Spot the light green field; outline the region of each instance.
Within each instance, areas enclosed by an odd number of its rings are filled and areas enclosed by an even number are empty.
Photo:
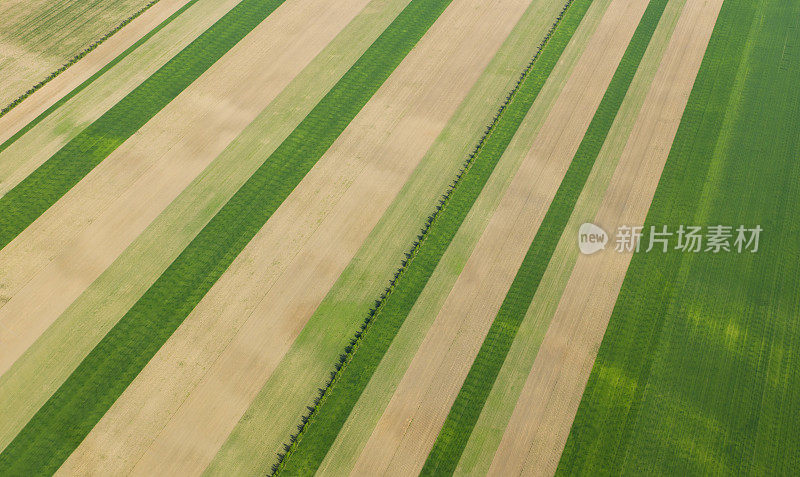
[[[323,384],[335,360],[399,265],[399,261],[414,239],[436,200],[454,176],[518,76],[519,72],[534,53],[530,38],[542,37],[562,3],[553,1],[540,1],[531,6],[473,88],[353,260],[329,293],[230,437],[210,468],[210,473],[221,474],[268,469],[281,447],[316,394],[317,388]],[[500,174],[505,178],[513,175],[513,169]],[[483,219],[488,220],[490,210],[485,210]],[[496,201],[503,191],[497,191]],[[474,232],[478,236],[483,227]],[[254,460],[253,455],[264,456]]]
[[[3,86],[0,96],[0,108],[5,106],[91,44],[113,29],[124,20],[149,3],[149,0],[104,0],[96,1],[68,0],[57,1],[47,0],[11,0],[0,3],[0,82]]]
[[[404,7],[409,0],[374,0],[344,29],[217,159],[207,168],[55,322],[0,379],[0,413],[11,418],[0,420],[0,449],[7,444],[104,336],[155,281],[260,164],[289,134]]]
[[[575,239],[580,224],[593,220],[596,214],[652,81],[686,0],[672,0],[667,6],[617,115],[610,131],[546,270],[532,301],[533,305],[528,309],[493,387],[472,432],[456,469],[456,475],[472,475],[485,474],[488,470],[534,361],[542,340],[557,307],[578,255]]]
[[[185,47],[236,4],[235,0],[200,0],[188,9],[108,71],[0,152],[0,196],[16,185],[120,100]],[[0,66],[0,76],[3,70]]]

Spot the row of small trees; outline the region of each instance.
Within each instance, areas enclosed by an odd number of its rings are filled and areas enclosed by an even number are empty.
[[[143,7],[124,20],[109,32],[77,54],[56,70],[50,73],[48,76],[32,87],[6,106],[0,112],[0,118],[7,113],[35,92],[40,89],[67,69],[85,56],[132,21],[158,2],[160,0],[152,0]]]
[[[490,123],[486,128],[481,138],[439,200],[432,214],[428,216],[424,225],[409,251],[405,253],[400,267],[396,270],[387,287],[377,300],[358,330],[340,355],[331,372],[329,378],[323,387],[318,389],[318,393],[311,406],[307,406],[307,413],[301,416],[300,422],[297,426],[298,432],[289,436],[289,442],[283,444],[283,452],[277,453],[277,461],[271,468],[273,476],[281,470],[283,462],[296,448],[298,440],[324,400],[328,391],[337,380],[346,364],[351,361],[363,338],[370,325],[376,318],[396,284],[418,252],[437,217],[446,206],[465,173],[468,172],[504,112],[520,88],[569,7],[575,0],[567,0],[561,11],[538,47],[535,54],[521,74],[512,89],[508,94]]]

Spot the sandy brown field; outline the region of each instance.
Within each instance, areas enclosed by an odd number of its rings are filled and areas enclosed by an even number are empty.
[[[493,214],[517,172],[595,30],[611,0],[594,2],[542,89],[453,240],[441,259],[427,285],[414,305],[345,423],[317,472],[318,475],[343,475],[351,472],[378,421],[456,281]],[[518,26],[520,36],[525,39],[542,37],[562,5],[556,1],[534,3]],[[518,65],[523,65],[536,51],[527,47]],[[263,422],[261,428],[268,427]]]
[[[143,472],[168,460],[183,470],[201,471],[227,436],[314,309],[396,195],[482,71],[525,8],[525,2],[507,0],[486,5],[475,1],[451,6],[323,158],[245,250],[198,307],[93,431],[104,428],[123,430],[122,440],[137,452],[145,452],[133,472]],[[139,425],[153,421],[151,412],[159,414],[158,423],[169,422],[160,434]],[[153,394],[153,383],[170,382],[168,388]],[[102,444],[107,439],[91,439],[84,441]],[[129,424],[138,426],[132,433]]]
[[[555,470],[620,287],[632,254],[615,252],[611,248],[595,255],[579,257],[502,440],[490,470],[490,475],[551,475]],[[688,0],[645,101],[594,222],[611,231],[622,225],[637,225],[643,222],[668,154],[707,44],[721,6],[721,0]]]
[[[386,281],[396,269],[399,259],[414,239],[431,208],[474,146],[469,140],[477,141],[516,79],[521,69],[535,52],[536,44],[529,39],[543,37],[562,4],[556,0],[535,0],[528,8],[491,62],[386,212],[310,319],[230,435],[210,466],[208,471],[225,475],[256,472],[269,466],[307,405],[315,398],[316,388],[306,383],[323,383],[344,342],[350,338],[374,299],[384,290]],[[437,272],[446,270],[445,278],[435,274],[436,291],[432,293],[439,309],[468,255],[486,224],[490,212],[496,205],[536,134],[530,133],[523,146],[497,167],[493,189],[480,211],[470,212],[470,231],[469,239],[447,250],[464,249],[456,253],[460,265],[455,267],[440,263]],[[352,412],[350,417],[371,422],[362,432],[348,424],[336,441],[345,443],[346,449],[331,450],[327,456],[342,457],[333,475],[342,475],[351,469],[371,430],[412,356],[415,346],[395,342],[405,342],[406,334],[400,333],[391,346],[399,346],[409,359],[401,358],[402,364],[380,363],[389,372],[391,385],[370,382],[370,388],[378,389],[382,404],[378,411]],[[406,322],[414,331],[416,346],[427,331],[410,315]],[[544,112],[552,105],[556,95],[542,92],[539,105]],[[566,74],[557,74],[547,82],[558,92],[566,80]],[[577,60],[578,52],[566,60],[563,68],[568,71]],[[422,321],[429,326],[436,313],[424,312]],[[581,40],[576,51],[580,52],[588,39],[588,33]],[[326,457],[326,468],[330,472],[332,468]],[[540,118],[534,117],[531,122],[541,123]]]
[[[600,101],[644,9],[640,3],[622,0],[611,4],[536,139],[531,149],[484,232],[370,438],[353,470],[353,474],[411,474],[419,472],[467,372],[544,215]]]
[[[3,116],[0,120],[0,143],[4,142],[43,112],[106,65],[129,47],[187,3],[190,0],[161,0],[80,60]],[[35,78],[28,77],[29,82]]]
[[[4,271],[2,290],[12,298],[0,309],[0,339],[4,344],[0,359],[0,373],[8,369],[14,361],[119,255],[152,221],[258,114],[369,1],[365,0],[336,3],[310,0],[283,5],[250,35],[120,148],[0,253]],[[314,24],[307,20],[314,12],[323,13]]]

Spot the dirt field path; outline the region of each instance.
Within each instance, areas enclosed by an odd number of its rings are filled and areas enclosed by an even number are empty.
[[[95,49],[6,114],[0,120],[0,145],[56,102],[97,72],[154,28],[186,4],[190,0],[161,0]],[[28,78],[34,82],[43,78]]]
[[[90,174],[0,253],[0,261],[5,272],[1,288],[10,299],[0,310],[0,339],[4,344],[0,358],[0,373],[5,372],[21,354],[119,255],[152,221],[275,97],[352,19],[369,0],[361,0],[335,3],[318,0],[305,0],[285,4],[197,81]],[[315,13],[322,13],[313,24],[307,21]]]
[[[487,5],[476,0],[451,5],[382,88],[259,233],[200,304],[101,421],[67,464],[78,459],[83,449],[95,453],[112,440],[126,453],[139,453],[127,460],[138,464],[133,471],[145,473],[167,461],[183,471],[200,472],[213,457],[323,297],[401,188],[521,15],[527,3],[519,0],[499,0]]]
[[[489,327],[576,150],[646,6],[633,0],[617,0],[611,4],[539,133],[529,153],[500,203],[401,382],[366,445],[353,471],[353,475],[414,474],[419,472],[454,399]]]
[[[624,276],[632,255],[616,252],[611,248],[594,255],[579,257],[551,324],[545,336],[527,381],[496,454],[489,473],[493,475],[552,475],[556,468]],[[615,172],[594,223],[614,232],[619,225],[637,225],[643,223],[722,3],[722,0],[688,0]]]

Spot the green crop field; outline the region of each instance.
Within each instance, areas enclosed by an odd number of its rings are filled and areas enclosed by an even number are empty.
[[[764,230],[758,253],[725,255],[680,253],[636,255],[629,269],[559,467],[559,473],[696,475],[711,474],[790,475],[800,462],[800,434],[797,429],[799,378],[797,371],[800,305],[798,214],[800,132],[798,128],[800,69],[800,31],[797,26],[800,4],[767,0],[725,2],[645,224],[728,224],[760,225]]]
[[[0,198],[0,213],[5,218],[0,234],[0,249],[4,247],[79,181],[219,59],[281,4],[283,0],[246,0],[238,5],[133,91],[83,131],[20,183]]]
[[[0,145],[0,153],[6,149],[18,139],[24,135],[48,116],[62,106],[96,80],[102,76],[130,54],[144,44],[151,38],[184,12],[194,5],[199,0],[189,0],[188,2],[153,29],[149,31],[133,44],[104,66],[77,87],[65,95],[14,134]]]
[[[0,475],[532,475],[794,475],[800,463],[800,248],[800,2],[777,0],[128,0],[15,0],[0,4],[0,81],[12,103],[0,111]],[[693,252],[677,245],[625,252],[621,234],[602,227],[642,226],[641,245],[657,238],[651,230],[699,227],[705,247]],[[729,226],[730,233],[721,252],[711,243],[713,226]],[[761,232],[739,252],[738,226]],[[588,222],[596,250],[584,248]]]
[[[81,59],[88,53],[155,4],[159,0],[125,0],[113,1],[101,0],[89,2],[77,0],[54,2],[43,0],[31,0],[24,2],[4,2],[0,8],[0,81],[4,87],[0,95],[0,116],[12,109],[56,76]],[[90,23],[85,18],[93,18]]]

